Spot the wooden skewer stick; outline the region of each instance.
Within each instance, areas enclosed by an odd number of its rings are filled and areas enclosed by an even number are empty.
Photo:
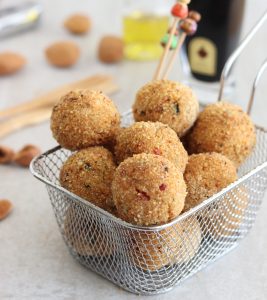
[[[177,25],[178,25],[179,19],[177,18],[175,18],[173,23],[171,29],[169,36],[168,42],[165,47],[159,63],[157,67],[157,69],[154,75],[153,80],[158,80],[160,77],[161,72],[166,59],[171,45],[172,39],[175,33]]]
[[[175,50],[173,50],[169,63],[166,68],[165,72],[163,74],[163,79],[167,79],[168,76],[172,68],[176,58],[185,40],[187,35],[183,32],[178,42],[177,46]]]
[[[6,118],[29,111],[35,109],[46,106],[53,106],[59,99],[63,95],[71,90],[78,89],[84,89],[88,88],[102,91],[106,93],[110,94],[118,90],[118,86],[113,82],[113,78],[109,76],[103,75],[98,75],[89,77],[82,80],[65,85],[32,100],[10,108],[0,111],[0,118]]]
[[[177,46],[173,52],[170,60],[163,75],[163,79],[167,79],[168,76],[173,66],[175,59],[180,51],[182,46],[185,41],[186,37],[189,35],[191,36],[195,34],[197,30],[198,25],[196,24],[201,20],[201,16],[198,12],[194,11],[190,11],[192,12],[189,12],[189,17],[181,22],[180,27],[180,31],[181,29],[182,33],[178,42]]]
[[[40,108],[40,109],[29,112],[11,119],[1,124],[0,129],[0,138],[2,138],[7,135],[24,127],[33,125],[38,124],[47,120],[50,118],[52,110],[51,108]]]
[[[177,26],[180,20],[186,18],[188,14],[188,4],[189,4],[191,0],[179,0],[173,7],[171,11],[172,14],[174,18],[173,24],[172,24],[170,32],[168,41],[165,47],[162,55],[155,73],[153,79],[153,80],[157,80],[160,79],[160,75],[162,71],[165,61],[170,50],[172,41],[176,31]]]

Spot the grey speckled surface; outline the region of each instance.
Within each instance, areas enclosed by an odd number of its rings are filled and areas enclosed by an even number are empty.
[[[136,299],[146,299],[125,292],[81,266],[71,258],[60,236],[44,186],[33,178],[27,170],[0,166],[0,197],[11,199],[15,207],[12,215],[0,224],[0,299]],[[114,74],[122,90],[112,97],[122,112],[130,108],[135,92],[140,86],[149,80],[155,67],[154,63],[139,64],[128,61],[117,66],[105,66],[95,61],[95,51],[98,38],[104,33],[117,33],[120,29],[120,20],[113,15],[120,10],[120,0],[85,1],[43,0],[45,11],[42,25],[38,30],[4,40],[0,42],[0,50],[18,50],[26,55],[29,61],[27,68],[21,73],[9,78],[0,78],[0,109],[21,102],[63,83],[82,78],[91,74],[100,73]],[[267,204],[266,197],[255,226],[249,236],[230,254],[185,282],[167,294],[153,297],[153,299],[176,299],[223,300],[227,299],[260,300],[267,299],[267,220],[266,216]],[[93,17],[94,29],[88,37],[73,37],[82,48],[83,55],[78,65],[70,71],[53,69],[46,64],[42,51],[49,43],[59,39],[70,38],[61,27],[62,21],[72,11],[86,11]],[[266,52],[267,46],[266,38],[267,24],[242,57],[236,69],[236,78],[238,78],[238,96],[233,100],[245,106],[251,81]],[[56,144],[49,133],[49,124],[45,123],[9,136],[0,142],[18,149],[26,142],[36,143],[45,150]],[[244,30],[245,33],[267,7],[266,1],[258,0],[248,0]],[[267,88],[266,84],[261,84],[253,116],[256,122],[266,126],[266,113],[267,109],[266,96]],[[178,67],[172,76],[175,80],[180,78]],[[0,6],[11,2],[11,0],[1,0]],[[114,14],[110,15],[110,9],[114,7]]]

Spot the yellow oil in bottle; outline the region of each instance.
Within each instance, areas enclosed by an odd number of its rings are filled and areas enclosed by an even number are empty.
[[[140,12],[133,12],[133,13],[124,17],[123,21],[125,50],[125,54],[126,58],[133,60],[151,60],[158,59],[162,52],[162,48],[160,44],[160,40],[166,32],[168,28],[169,22],[169,18],[168,16],[153,14],[147,14]]]

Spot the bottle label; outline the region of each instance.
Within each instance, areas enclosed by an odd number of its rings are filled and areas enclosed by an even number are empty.
[[[191,70],[195,73],[201,74],[209,76],[214,76],[216,75],[217,67],[217,54],[218,56],[216,45],[210,40],[206,38],[200,37],[196,37],[198,38],[193,38],[189,44],[189,59],[191,67]]]

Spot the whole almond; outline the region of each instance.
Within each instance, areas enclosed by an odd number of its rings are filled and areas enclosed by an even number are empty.
[[[0,53],[0,76],[3,76],[12,74],[17,72],[23,68],[26,63],[26,59],[22,56],[19,54],[11,52],[2,52],[4,53]]]
[[[41,154],[41,151],[37,146],[33,145],[26,145],[18,152],[16,154],[14,158],[14,162],[19,165],[23,167],[29,167],[30,164],[33,158]]]
[[[61,41],[63,42],[58,42],[53,44],[46,49],[45,53],[48,61],[53,65],[58,67],[65,68],[73,66],[78,60],[80,56],[80,50],[78,46],[73,42],[69,41]]]
[[[0,220],[2,220],[9,215],[13,208],[13,207],[12,203],[8,200],[3,199],[1,200],[0,201]]]
[[[118,37],[114,36],[106,36],[101,39],[101,40],[99,44],[98,53],[99,60],[105,63],[115,63],[119,62],[123,59],[124,55],[124,44],[122,39]]]
[[[12,162],[14,158],[15,154],[15,153],[11,148],[4,146],[0,146],[0,164],[8,164]]]
[[[89,17],[85,15],[81,14],[74,14],[67,18],[64,23],[64,27],[70,32],[74,34],[84,34],[88,32],[90,30],[91,26],[91,22]]]

